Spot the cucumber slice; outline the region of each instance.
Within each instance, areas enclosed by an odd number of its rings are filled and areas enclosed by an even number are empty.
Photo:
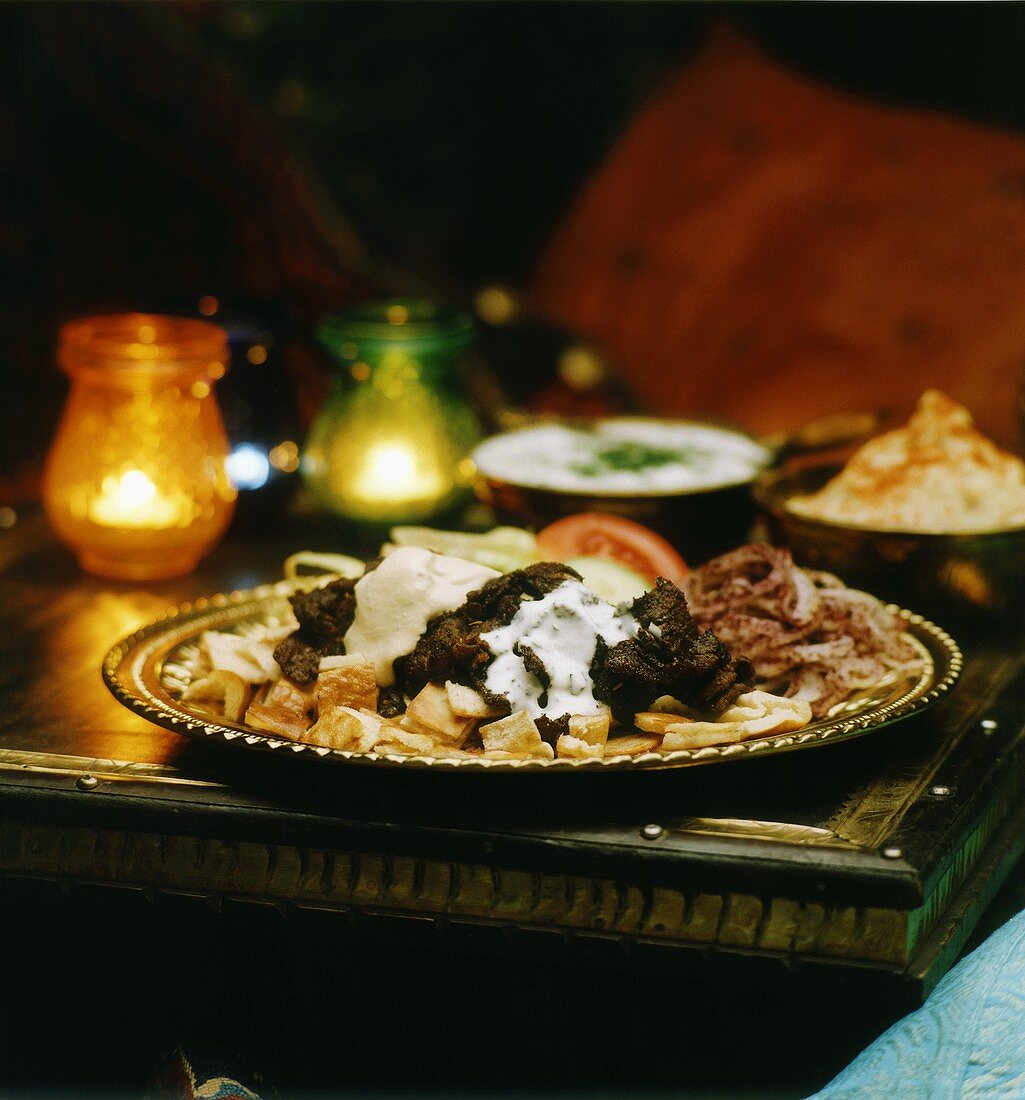
[[[584,584],[600,597],[613,603],[631,601],[653,587],[647,579],[625,565],[612,559],[592,556],[579,556],[566,559],[566,563],[582,575]]]
[[[482,533],[456,532],[416,526],[398,526],[391,529],[391,544],[385,544],[381,552],[385,554],[394,546],[418,546],[435,552],[476,562],[504,573],[530,564],[538,560],[535,538],[531,533],[519,528],[501,526]]]

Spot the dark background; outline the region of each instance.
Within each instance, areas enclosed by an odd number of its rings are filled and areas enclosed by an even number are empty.
[[[80,294],[84,306],[107,294],[192,292],[152,266],[170,250],[196,285],[232,278],[232,189],[252,190],[245,171],[274,171],[261,149],[238,150],[206,144],[208,123],[246,131],[262,115],[289,152],[374,254],[458,290],[485,278],[523,279],[572,197],[647,97],[697,52],[713,24],[729,22],[787,65],[837,87],[896,104],[932,107],[1007,128],[1025,130],[1025,88],[1020,66],[1025,40],[1025,8],[1018,4],[312,3],[8,4],[1,7],[3,133],[16,140],[3,197],[6,238],[34,236],[34,270],[4,265],[12,286],[48,271],[55,290]],[[206,86],[178,86],[172,63],[206,74]],[[71,237],[90,231],[95,251],[72,247]],[[71,260],[72,270],[54,271],[56,259]],[[146,102],[166,110],[146,118]]]
[[[883,101],[952,111],[966,118],[1025,132],[1025,9],[1021,4],[469,3],[7,3],[0,7],[0,308],[5,389],[0,425],[0,496],[29,496],[65,390],[52,362],[58,321],[95,309],[192,310],[200,294],[269,305],[306,327],[322,310],[374,289],[428,288],[460,300],[485,280],[523,284],[575,194],[643,103],[696,54],[713,27],[726,21],[781,61],[829,84]]]
[[[192,310],[199,295],[210,293],[283,313],[303,328],[325,309],[375,289],[428,288],[460,300],[484,280],[525,281],[574,196],[643,102],[696,53],[714,26],[726,21],[780,61],[829,84],[888,102],[949,110],[967,118],[1025,132],[1025,8],[1018,4],[299,3],[10,3],[0,7],[0,297],[7,399],[0,422],[0,497],[31,496],[62,398],[63,383],[52,364],[57,325],[69,316],[105,309]]]

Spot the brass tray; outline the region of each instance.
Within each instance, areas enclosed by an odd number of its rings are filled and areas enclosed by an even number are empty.
[[[284,622],[291,611],[286,597],[299,586],[294,582],[284,581],[247,590],[203,598],[175,609],[117,643],[106,655],[102,668],[103,679],[119,702],[153,723],[182,735],[264,751],[318,758],[323,762],[466,772],[559,772],[679,768],[778,753],[848,740],[917,713],[947,693],[959,677],[963,661],[958,645],[945,631],[915,613],[892,606],[891,610],[905,620],[908,632],[922,653],[924,666],[918,677],[885,677],[875,686],[835,706],[828,717],[798,731],[719,746],[598,759],[506,760],[481,757],[447,758],[333,750],[278,738],[241,725],[220,722],[187,709],[176,698],[198,672],[200,634],[210,629],[244,634],[255,627]]]

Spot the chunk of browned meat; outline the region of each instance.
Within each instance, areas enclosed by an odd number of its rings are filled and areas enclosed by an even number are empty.
[[[632,607],[633,616],[647,629],[634,638],[620,642],[608,649],[599,644],[592,670],[596,697],[607,703],[619,721],[629,723],[636,712],[646,710],[660,695],[669,695],[699,711],[715,715],[727,709],[737,697],[754,685],[754,667],[744,658],[735,659],[719,639],[710,631],[700,633],[689,612],[684,594],[670,581],[659,577],[655,588],[636,599]]]
[[[608,648],[599,639],[591,669],[596,697],[609,705],[618,720],[629,725],[635,712],[646,710],[657,697],[670,694],[687,705],[708,714],[719,714],[754,683],[754,671],[746,659],[735,660],[714,634],[701,632],[691,617],[683,591],[661,577],[655,587],[635,601],[630,612],[645,629],[636,637]],[[397,675],[407,694],[416,694],[426,683],[451,680],[473,686],[498,710],[509,713],[508,700],[487,690],[485,672],[493,656],[481,636],[511,621],[524,599],[538,599],[579,574],[557,563],[546,563],[511,572],[470,593],[462,607],[432,620],[410,657],[396,662]],[[552,718],[542,715],[535,720],[543,739],[553,741],[569,728],[566,716]],[[518,650],[526,665],[544,687],[550,682],[550,672],[526,645]]]
[[[559,563],[538,563],[493,579],[480,588],[469,593],[464,604],[454,611],[445,613],[432,620],[409,657],[396,661],[396,674],[407,695],[415,695],[429,682],[455,681],[475,687],[489,702],[508,713],[508,703],[504,698],[489,692],[484,684],[484,671],[493,656],[481,639],[481,635],[509,623],[525,598],[539,599],[567,580],[580,580],[579,574],[569,567]]]
[[[657,628],[657,635],[665,646],[674,654],[685,654],[699,635],[699,630],[691,615],[686,598],[681,589],[665,578],[659,576],[654,587],[636,598],[630,609],[635,619],[647,628],[653,625]]]
[[[295,592],[289,599],[300,625],[298,629],[275,648],[274,657],[286,675],[297,684],[308,684],[317,678],[321,656],[344,654],[343,637],[353,622],[356,605],[354,593],[355,580],[340,578],[312,591]]]
[[[298,630],[277,645],[273,654],[275,659],[286,676],[297,684],[306,685],[312,683],[318,675],[321,655],[317,648],[303,640]]]

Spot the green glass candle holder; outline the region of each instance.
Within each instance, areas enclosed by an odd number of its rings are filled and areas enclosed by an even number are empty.
[[[474,469],[467,454],[481,437],[480,423],[470,401],[465,375],[467,354],[473,342],[473,323],[468,315],[427,300],[401,299],[370,303],[325,317],[317,336],[338,365],[330,393],[312,425],[302,457],[303,480],[320,506],[346,519],[377,524],[423,521],[451,509],[468,496]]]

